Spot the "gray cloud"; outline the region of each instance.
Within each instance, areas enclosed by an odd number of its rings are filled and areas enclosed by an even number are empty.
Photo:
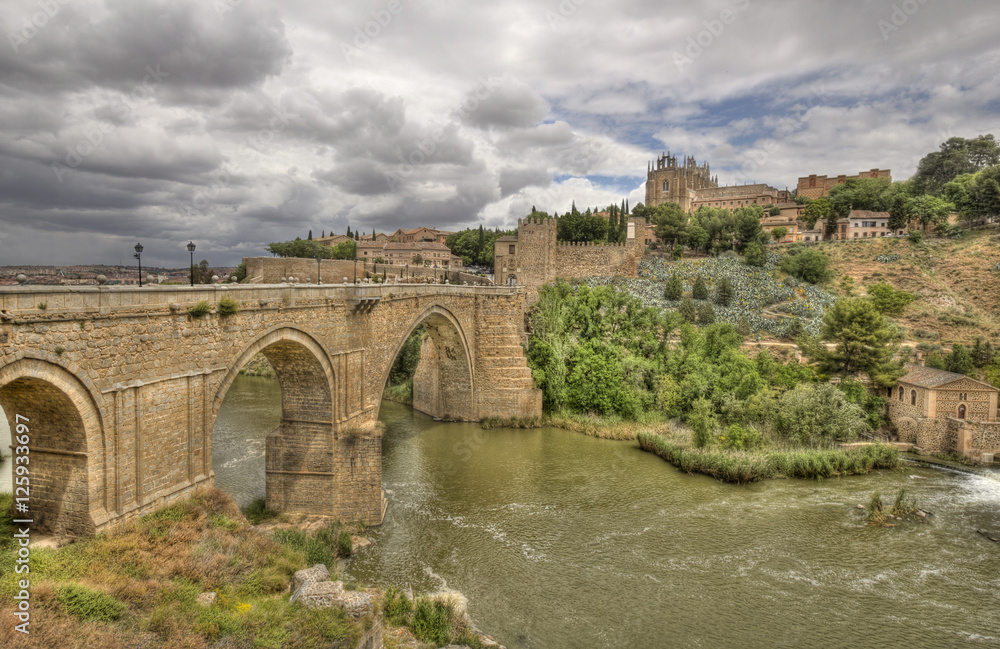
[[[0,8],[0,94],[0,227],[4,263],[116,261],[141,237],[151,264],[185,265],[183,243],[194,238],[212,264],[233,263],[275,241],[314,232],[360,228],[508,226],[533,203],[546,210],[608,203],[640,195],[646,162],[662,147],[708,160],[726,183],[754,178],[783,188],[805,173],[849,173],[876,166],[892,168],[896,179],[911,174],[918,159],[949,136],[995,131],[1000,107],[995,29],[1000,13],[996,2],[912,3],[913,12],[898,14],[896,0],[797,1],[704,0],[665,8],[652,0],[608,4],[507,2],[421,3],[404,0],[388,22],[369,24],[383,6],[253,0],[228,3],[155,0],[67,0],[53,15],[37,20],[38,0],[12,0]]]

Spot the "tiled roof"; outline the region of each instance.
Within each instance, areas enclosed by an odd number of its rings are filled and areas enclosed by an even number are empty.
[[[848,218],[857,219],[888,219],[890,216],[888,212],[879,212],[864,210],[852,210]]]
[[[918,386],[928,388],[933,388],[938,387],[963,379],[969,379],[981,384],[984,389],[996,390],[998,389],[987,384],[962,374],[955,373],[928,367],[909,365],[906,368],[909,372],[898,380],[901,383],[907,383]]]

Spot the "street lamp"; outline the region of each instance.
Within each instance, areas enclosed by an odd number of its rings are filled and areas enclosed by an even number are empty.
[[[317,263],[317,284],[321,286],[321,265],[320,258],[317,256],[313,257],[316,259]]]
[[[190,254],[190,283],[193,288],[194,282],[194,276],[193,253],[196,249],[196,245],[192,242],[187,243],[187,248]]]
[[[134,258],[138,259],[139,282],[139,286],[142,287],[141,262],[141,252],[143,251],[143,247],[141,243],[137,243],[134,248],[135,250]]]

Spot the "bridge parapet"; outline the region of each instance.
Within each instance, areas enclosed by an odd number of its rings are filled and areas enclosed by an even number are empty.
[[[95,286],[24,286],[0,288],[0,322],[32,316],[36,319],[49,320],[60,316],[107,315],[117,312],[131,313],[140,310],[144,312],[159,311],[166,313],[185,310],[204,300],[214,304],[227,297],[238,302],[242,310],[302,305],[318,305],[340,301],[353,303],[357,299],[427,296],[456,296],[515,295],[518,288],[505,286],[476,286],[425,284],[315,284],[243,285],[224,285],[198,286],[99,287]]]

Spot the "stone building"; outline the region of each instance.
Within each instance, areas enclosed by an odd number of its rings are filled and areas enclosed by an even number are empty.
[[[819,176],[814,174],[804,177],[799,177],[797,185],[797,194],[812,199],[816,199],[826,195],[834,187],[851,179],[871,178],[884,179],[891,182],[891,170],[881,170],[876,168],[868,171],[863,171],[853,176],[842,175],[831,177],[824,175]]]
[[[754,205],[767,206],[787,202],[789,198],[789,192],[785,190],[780,190],[765,184],[759,183],[709,188],[696,190],[694,198],[691,203],[691,212],[703,206],[733,210]]]
[[[686,211],[690,211],[698,190],[718,187],[717,177],[712,178],[708,163],[698,165],[693,157],[684,156],[680,164],[677,157],[667,152],[648,165],[645,193],[645,206],[654,207],[670,202],[677,203]]]
[[[900,378],[896,385],[886,390],[887,409],[890,420],[897,430],[901,441],[914,443],[924,452],[952,451],[978,459],[990,459],[1000,451],[1000,417],[997,410],[999,389],[964,375],[910,364],[907,374]]]
[[[494,280],[496,284],[521,285],[527,286],[530,298],[536,296],[538,287],[555,281],[557,277],[566,278],[581,278],[596,275],[635,277],[638,262],[644,253],[648,222],[643,218],[629,217],[625,244],[606,244],[557,241],[557,224],[555,219],[527,217],[518,221],[517,235],[506,235],[495,240]]]
[[[447,237],[454,232],[424,227],[419,227],[412,229],[399,229],[389,238],[398,243],[435,242],[445,244]]]
[[[887,236],[894,233],[888,226],[890,215],[886,212],[878,212],[863,210],[852,210],[848,216],[838,220],[836,233],[830,237],[836,240],[874,238]],[[906,233],[902,229],[899,234]]]

